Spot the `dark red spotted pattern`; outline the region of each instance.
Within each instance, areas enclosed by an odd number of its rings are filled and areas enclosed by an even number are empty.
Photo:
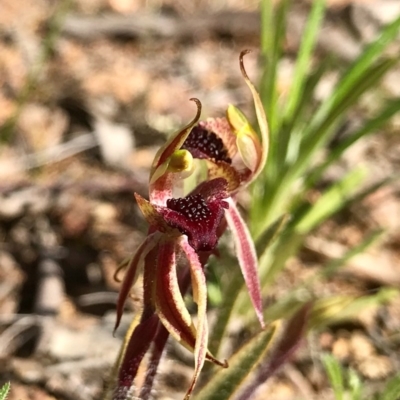
[[[178,212],[183,215],[189,220],[193,222],[198,222],[205,221],[211,217],[211,212],[204,199],[200,194],[195,195],[191,195],[184,198],[170,199],[167,200],[167,206],[168,208]]]
[[[231,164],[232,161],[228,154],[227,150],[224,145],[223,141],[214,133],[203,128],[199,126],[194,127],[181,148],[188,150],[195,158],[204,159],[210,159],[218,161],[223,161]]]

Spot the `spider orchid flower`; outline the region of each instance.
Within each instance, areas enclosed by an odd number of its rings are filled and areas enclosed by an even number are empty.
[[[195,367],[193,377],[184,399],[189,399],[204,363],[208,360],[226,368],[226,362],[219,361],[207,350],[208,328],[206,311],[207,291],[204,267],[209,255],[216,251],[218,241],[228,223],[235,239],[237,254],[243,275],[260,322],[264,327],[260,289],[257,274],[257,262],[253,242],[232,198],[238,190],[251,182],[262,169],[266,156],[257,135],[240,111],[232,106],[228,108],[227,118],[199,122],[202,104],[196,99],[191,99],[197,104],[197,114],[191,122],[174,136],[157,152],[150,171],[149,190],[149,201],[135,193],[137,203],[149,225],[148,235],[138,249],[128,266],[121,286],[117,307],[116,330],[120,321],[126,299],[139,274],[143,269],[143,311],[131,334],[120,363],[117,387],[113,396],[114,400],[126,399],[141,362],[148,349],[153,345],[153,355],[160,357],[167,338],[169,334],[194,353]],[[208,166],[208,178],[187,195],[179,195],[183,190],[182,180],[194,171],[194,158],[206,159]],[[252,91],[264,144],[267,143],[267,126],[260,99],[243,66],[243,57],[246,52],[242,52],[240,58],[241,71],[246,82]],[[184,302],[183,295],[188,288],[190,281],[197,308],[197,324],[193,322]],[[147,370],[147,377],[151,383],[154,374],[154,365],[152,371]],[[235,154],[239,155],[239,168],[235,163]]]
[[[262,311],[262,301],[257,269],[258,264],[254,245],[249,232],[236,206],[234,199],[235,194],[255,180],[265,166],[268,151],[269,139],[268,125],[264,109],[258,93],[248,76],[243,63],[243,57],[250,51],[241,52],[239,61],[242,75],[252,94],[261,136],[261,141],[256,133],[242,112],[234,106],[230,105],[224,118],[210,118],[195,125],[183,144],[182,149],[189,151],[193,158],[205,160],[208,168],[208,179],[223,178],[227,181],[227,189],[230,197],[226,199],[229,207],[224,214],[229,227],[232,232],[239,263],[251,299],[261,326],[264,326]]]

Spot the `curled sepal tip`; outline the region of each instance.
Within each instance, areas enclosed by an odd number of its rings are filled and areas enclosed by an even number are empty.
[[[150,177],[150,183],[153,183],[163,175],[168,169],[171,159],[176,151],[179,150],[187,138],[190,132],[194,125],[196,125],[200,118],[202,106],[200,101],[196,98],[191,98],[190,100],[195,102],[197,107],[196,114],[192,121],[187,124],[184,128],[173,135],[171,137],[158,151],[154,159],[151,170]]]
[[[244,65],[243,59],[246,54],[250,53],[250,50],[245,50],[240,53],[239,61],[241,73],[245,81],[251,92],[253,99],[258,123],[261,135],[261,155],[260,160],[254,171],[250,180],[245,184],[248,184],[255,180],[264,167],[267,159],[268,150],[269,146],[269,130],[268,126],[267,119],[263,105],[259,95],[254,85],[249,78]],[[240,151],[240,145],[239,148]]]

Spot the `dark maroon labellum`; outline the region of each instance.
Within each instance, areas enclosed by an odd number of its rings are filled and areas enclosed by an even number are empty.
[[[214,249],[217,244],[218,240],[217,230],[221,222],[225,208],[228,208],[228,204],[221,199],[215,198],[206,200],[202,194],[194,194],[183,198],[167,199],[167,207],[162,210],[163,217],[169,226],[176,228],[181,232],[188,236],[189,244],[197,251],[210,251]]]
[[[199,126],[195,126],[187,138],[182,147],[182,149],[188,150],[195,158],[202,159],[211,159],[217,161],[223,161],[231,165],[232,159],[228,156],[228,152],[224,145],[223,141],[213,132]]]
[[[206,220],[211,217],[211,212],[201,194],[196,195],[192,195],[185,198],[169,199],[167,201],[167,207],[180,213],[190,220],[194,222],[198,222]]]

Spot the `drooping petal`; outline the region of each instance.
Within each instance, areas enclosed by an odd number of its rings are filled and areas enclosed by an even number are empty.
[[[198,320],[196,328],[197,332],[196,341],[194,350],[195,368],[193,378],[185,397],[185,400],[189,399],[196,383],[208,353],[207,347],[208,345],[208,327],[206,310],[207,302],[207,290],[206,281],[202,265],[199,260],[197,254],[189,244],[186,238],[182,236],[180,244],[189,262],[192,280],[193,298],[198,306],[197,315],[198,313]]]
[[[195,343],[196,331],[180,291],[178,281],[176,267],[175,242],[170,240],[165,239],[160,243],[157,266],[157,275],[155,285],[155,293],[154,297],[156,310],[159,317],[163,324],[169,332],[176,340],[189,349],[193,349]]]
[[[193,120],[180,131],[171,137],[158,151],[153,162],[150,174],[149,184],[150,201],[158,205],[164,205],[167,198],[171,197],[173,186],[180,173],[184,170],[188,170],[192,168],[189,151],[181,151],[182,145],[185,141],[194,125],[198,122],[201,112],[201,102],[197,99],[193,98],[189,99],[195,102],[197,107],[197,113]]]
[[[158,258],[156,279],[155,286],[155,301],[156,311],[163,324],[172,336],[185,347],[192,351],[196,349],[197,331],[194,325],[187,309],[179,287],[176,268],[175,247],[176,241],[166,239],[160,245]],[[205,358],[219,365],[226,365],[217,360],[208,352]],[[196,252],[192,249],[194,255],[200,264]],[[187,240],[183,235],[182,240]]]
[[[232,232],[239,264],[253,305],[255,309],[258,319],[262,327],[264,327],[264,322],[262,310],[262,301],[260,283],[257,271],[258,266],[255,248],[249,231],[238,210],[234,201],[230,198],[227,200],[229,204],[229,209],[224,213],[229,227]]]
[[[155,314],[154,296],[157,271],[157,257],[159,245],[159,239],[156,244],[149,250],[144,258],[143,291],[143,310],[140,318],[140,322],[134,329],[124,352],[119,368],[118,385],[113,400],[125,400],[128,398],[126,395],[130,388],[137,373],[139,366],[155,337],[160,325],[159,317]]]
[[[134,285],[139,274],[140,270],[143,265],[143,261],[147,254],[155,247],[160,237],[159,231],[147,236],[138,249],[136,253],[132,258],[128,266],[128,268],[124,276],[119,293],[117,304],[117,316],[114,331],[118,328],[122,315],[125,302],[133,285]]]
[[[113,395],[113,400],[125,400],[128,398],[128,394],[140,364],[151,343],[152,342],[157,331],[159,320],[156,314],[152,314],[149,318],[142,320],[133,332],[125,351],[122,363],[119,370],[118,383]]]
[[[152,390],[153,384],[161,358],[164,349],[169,336],[169,333],[161,323],[159,322],[156,335],[153,340],[153,344],[151,352],[151,355],[149,360],[144,383],[140,391],[139,398],[144,400],[149,398]]]
[[[256,169],[253,173],[251,177],[246,183],[247,185],[254,181],[260,173],[264,167],[266,162],[269,148],[269,130],[266,116],[264,108],[262,102],[258,93],[255,87],[249,78],[245,69],[243,61],[243,57],[251,51],[245,50],[241,52],[239,62],[240,60],[240,67],[242,75],[251,92],[253,98],[256,114],[261,135],[261,158],[259,163]]]
[[[155,376],[157,372],[158,366],[166,343],[169,336],[169,333],[164,326],[160,322],[156,336],[153,341],[153,345],[144,383],[139,394],[139,398],[143,399],[147,399],[150,395],[152,388]],[[178,275],[178,280],[179,288],[183,296],[187,291],[190,285],[190,272],[188,268],[181,268]]]

